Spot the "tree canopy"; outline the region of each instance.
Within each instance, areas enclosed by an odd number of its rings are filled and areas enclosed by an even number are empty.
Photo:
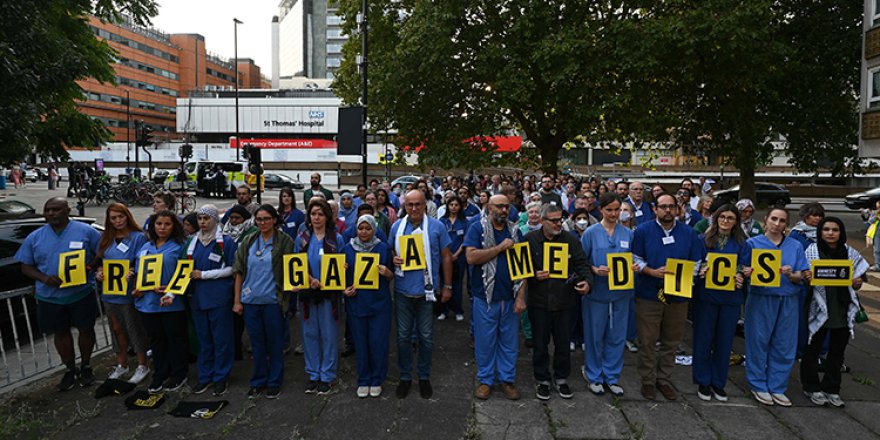
[[[0,3],[0,22],[8,24],[0,27],[0,81],[3,85],[2,102],[3,112],[0,112],[0,137],[3,141],[1,163],[17,162],[33,151],[45,156],[63,159],[68,157],[64,146],[96,146],[110,138],[110,133],[102,123],[78,111],[75,101],[83,98],[83,93],[76,81],[92,77],[101,82],[114,82],[114,51],[106,42],[98,40],[88,26],[88,15],[92,14],[102,20],[119,20],[124,12],[138,24],[145,25],[159,11],[154,0],[76,0],[47,2],[35,0],[18,0]]]
[[[660,145],[719,156],[741,170],[745,181],[771,157],[773,136],[782,135],[793,165],[804,171],[827,165],[840,173],[855,155],[862,4],[829,0],[708,0],[700,3],[686,0],[589,2],[568,0],[452,0],[440,2],[421,0],[378,0],[369,2],[369,117],[374,130],[396,129],[398,145],[427,145],[418,160],[432,166],[468,166],[476,169],[494,159],[479,145],[461,143],[470,137],[522,132],[537,149],[543,170],[556,171],[559,150],[569,142],[588,142],[594,145]],[[333,87],[346,103],[357,103],[362,92],[355,56],[361,49],[355,22],[360,0],[340,0],[346,32],[352,36],[343,50],[345,57]]]

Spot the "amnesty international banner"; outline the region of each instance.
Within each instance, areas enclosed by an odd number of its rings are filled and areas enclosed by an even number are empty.
[[[813,275],[811,284],[817,286],[837,286],[844,287],[852,285],[852,264],[851,260],[845,259],[819,259],[811,261],[811,271]]]

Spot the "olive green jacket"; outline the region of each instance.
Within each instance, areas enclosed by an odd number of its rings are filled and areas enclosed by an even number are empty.
[[[294,247],[294,241],[290,236],[279,230],[275,230],[274,243],[271,251],[272,263],[272,267],[276,285],[276,297],[278,302],[282,307],[282,311],[286,314],[288,309],[290,300],[290,295],[285,293],[283,289],[284,270],[283,261],[283,255],[293,253]],[[249,249],[256,239],[261,234],[255,233],[244,237],[237,250],[233,267],[233,273],[240,274],[245,279],[247,275],[247,262]]]

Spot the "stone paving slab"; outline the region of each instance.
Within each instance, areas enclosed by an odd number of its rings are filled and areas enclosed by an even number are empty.
[[[622,410],[632,430],[631,438],[680,440],[685,439],[710,439],[717,438],[715,434],[690,405],[683,402],[663,402],[647,403],[630,401],[622,403]]]
[[[834,408],[802,407],[795,407],[789,408],[778,408],[774,407],[769,409],[780,421],[785,424],[800,438],[805,440],[836,439],[862,439],[877,438],[877,434],[870,431],[854,419],[849,417],[845,411]]]
[[[701,417],[720,438],[729,439],[785,438],[791,438],[794,434],[778,421],[776,417],[751,397],[730,397],[729,401],[725,403],[715,401],[705,402],[695,396],[687,398],[688,402]]]
[[[850,416],[876,435],[880,437],[880,402],[860,401],[848,401],[844,411]]]

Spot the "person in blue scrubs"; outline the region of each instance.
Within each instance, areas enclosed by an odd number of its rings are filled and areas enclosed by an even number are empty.
[[[389,282],[394,276],[391,266],[391,254],[389,246],[377,238],[378,223],[371,214],[360,216],[356,223],[357,237],[353,237],[345,245],[342,251],[346,254],[347,272],[346,279],[350,284],[345,291],[346,322],[355,346],[358,380],[357,397],[362,398],[369,397],[379,397],[382,392],[382,385],[387,376],[388,369],[389,341],[392,308]],[[378,267],[379,284],[377,289],[354,288],[356,255],[362,253],[379,255]]]
[[[464,321],[463,300],[463,282],[467,264],[462,245],[467,228],[466,213],[462,211],[464,200],[458,196],[452,196],[447,200],[445,214],[440,220],[448,232],[450,243],[450,251],[452,255],[453,270],[452,279],[453,293],[450,301],[439,306],[438,320],[443,320],[454,314],[456,321]]]
[[[479,400],[489,399],[493,385],[497,384],[504,395],[511,400],[518,400],[521,396],[515,385],[516,365],[519,343],[519,314],[525,310],[525,283],[512,281],[505,252],[515,244],[524,240],[515,223],[508,221],[509,198],[502,194],[491,196],[486,216],[469,227],[462,246],[466,249],[467,262],[470,266],[470,290],[474,295],[473,310],[475,353],[478,386],[474,394]]]
[[[247,395],[249,399],[256,399],[264,393],[269,400],[280,396],[283,379],[283,317],[289,306],[289,294],[283,290],[283,255],[293,252],[293,240],[279,229],[280,216],[272,205],[264,204],[255,211],[254,217],[258,232],[243,238],[236,252],[233,270],[235,274],[233,312],[243,315],[253,354],[253,370]]]
[[[314,199],[308,204],[306,227],[296,239],[294,251],[307,253],[310,288],[297,291],[301,313],[302,333],[305,361],[305,369],[309,379],[305,389],[306,394],[317,394],[322,395],[336,392],[336,386],[339,352],[339,316],[340,296],[338,291],[322,291],[321,276],[321,257],[326,254],[341,253],[343,242],[342,236],[336,232],[336,219],[333,215],[330,205],[324,200]]]
[[[280,220],[280,226],[282,231],[288,234],[291,238],[295,238],[299,226],[305,222],[305,216],[303,212],[297,208],[295,195],[292,189],[288,188],[282,188],[279,192],[279,204],[277,209]]]
[[[52,334],[55,347],[67,370],[57,388],[60,392],[70,390],[78,383],[82,386],[87,386],[94,382],[94,376],[89,362],[95,342],[94,328],[97,306],[93,273],[88,275],[84,285],[61,288],[62,281],[59,275],[59,257],[61,253],[84,250],[86,263],[93,261],[98,250],[100,234],[88,225],[69,219],[70,209],[64,197],[55,197],[45,202],[43,214],[47,224],[29,234],[15,255],[15,260],[22,263],[22,274],[36,281],[35,294],[37,302],[37,317],[40,328],[44,333]],[[77,370],[71,327],[76,327],[79,333],[77,342],[81,358],[81,366]]]
[[[602,217],[600,222],[587,228],[581,238],[581,244],[591,263],[594,282],[591,292],[582,298],[583,337],[585,346],[583,375],[587,381],[589,390],[597,395],[604,394],[605,386],[615,396],[622,396],[624,391],[618,382],[622,371],[630,304],[634,295],[634,289],[610,291],[608,278],[610,271],[607,255],[611,253],[632,253],[633,231],[618,223],[619,213],[623,202],[617,194],[607,193],[600,197],[599,204]],[[630,276],[634,277],[636,267],[632,267],[633,272]]]
[[[725,389],[728,377],[730,355],[741,307],[745,301],[744,284],[745,278],[751,274],[751,250],[746,241],[748,239],[739,223],[740,216],[735,204],[725,204],[718,208],[712,216],[709,227],[702,237],[707,253],[736,254],[736,272],[733,291],[718,290],[706,287],[705,279],[708,271],[707,260],[702,265],[693,298],[693,360],[692,375],[693,381],[698,387],[697,395],[700,399],[708,401],[714,398],[719,401],[728,401]]]
[[[213,395],[218,396],[226,393],[234,358],[233,287],[233,267],[237,245],[234,239],[221,233],[218,210],[212,205],[208,204],[201,207],[196,213],[199,231],[185,243],[184,250],[187,259],[193,260],[194,266],[191,275],[192,281],[188,290],[189,305],[198,341],[198,381],[193,393],[202,394],[213,383]]]
[[[117,364],[109,374],[109,379],[118,379],[129,372],[128,350],[131,346],[137,357],[138,366],[129,381],[136,384],[141,382],[150,373],[146,352],[149,348],[149,344],[142,320],[134,306],[134,297],[130,295],[134,288],[134,282],[128,282],[128,293],[121,295],[108,295],[103,292],[102,287],[104,277],[103,268],[99,266],[96,270],[96,280],[101,291],[101,296],[113,333]],[[105,228],[100,240],[98,258],[105,260],[125,260],[129,262],[129,269],[134,270],[137,262],[137,252],[147,240],[145,235],[136,222],[131,212],[124,204],[114,203],[107,207],[105,218]]]
[[[754,396],[760,403],[767,405],[791,406],[791,402],[785,394],[788,383],[788,378],[794,363],[797,345],[799,293],[805,270],[809,269],[803,246],[796,240],[784,234],[788,219],[788,212],[781,208],[771,208],[765,218],[765,234],[747,240],[753,251],[763,249],[781,250],[780,287],[761,287],[752,285],[745,306],[746,378]],[[760,269],[753,266],[752,280]]]
[[[136,287],[132,294],[135,298],[135,306],[140,313],[151,342],[153,365],[153,376],[148,391],[152,393],[160,393],[164,391],[176,391],[186,385],[188,366],[188,338],[187,319],[183,299],[164,292],[174,273],[181,253],[184,234],[182,223],[173,212],[167,210],[151,215],[147,232],[148,241],[138,250],[138,259],[148,255],[162,254],[160,286],[154,290],[140,291]],[[146,274],[135,273],[136,277]]]

